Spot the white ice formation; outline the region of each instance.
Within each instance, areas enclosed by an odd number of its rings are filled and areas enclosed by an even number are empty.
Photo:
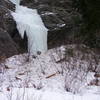
[[[17,4],[20,3],[20,0],[18,0],[18,2],[15,0],[10,0],[14,3],[16,3],[17,7],[16,5],[16,9],[15,12],[12,12],[12,15],[14,19],[16,22],[18,31],[22,38],[24,38],[25,31],[28,39],[28,52],[31,54],[36,54],[38,51],[43,53],[47,51],[47,38],[48,30],[45,26],[39,14],[38,14],[36,9],[31,9],[24,6],[21,6]]]
[[[8,0],[11,1],[13,4],[18,5],[19,5],[21,0]]]

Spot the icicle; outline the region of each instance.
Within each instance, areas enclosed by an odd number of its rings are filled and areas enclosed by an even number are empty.
[[[47,50],[47,38],[48,30],[44,25],[44,23],[43,23],[41,18],[39,14],[38,14],[36,9],[30,9],[26,7],[22,6],[17,6],[16,9],[16,11],[12,13],[12,15],[14,19],[16,22],[18,31],[22,38],[24,37],[24,35],[25,31],[28,38],[28,52],[32,54],[36,54],[38,51],[42,52],[46,52]]]

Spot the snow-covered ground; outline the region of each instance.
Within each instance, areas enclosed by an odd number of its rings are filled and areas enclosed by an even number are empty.
[[[81,49],[80,51],[76,50],[72,55],[72,49],[75,50],[76,46],[77,45],[70,45],[66,47],[62,45],[62,47],[50,50],[47,53],[39,55],[29,57],[28,54],[26,54],[16,55],[7,59],[3,62],[0,65],[0,100],[99,100],[100,96],[100,85],[99,81],[97,84],[99,85],[92,84],[95,79],[95,73],[91,71],[88,71],[88,67],[91,65],[92,69],[95,65],[92,52],[91,51],[90,56],[88,52],[84,54],[86,58],[82,59]],[[70,50],[71,52],[67,51]],[[65,53],[67,52],[68,54]]]

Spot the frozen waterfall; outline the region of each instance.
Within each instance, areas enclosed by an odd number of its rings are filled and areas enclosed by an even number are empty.
[[[28,39],[28,52],[31,54],[35,54],[39,51],[40,52],[46,52],[47,50],[47,38],[48,30],[45,26],[39,14],[38,14],[36,9],[31,9],[24,6],[22,6],[18,5],[18,4],[20,0],[18,0],[18,2],[15,1],[17,0],[9,0],[15,3],[17,3],[16,6],[17,4],[15,12],[12,12],[12,15],[14,19],[16,22],[18,31],[22,38],[24,38],[25,31]]]
[[[11,1],[13,4],[18,5],[19,5],[21,0],[8,0]]]

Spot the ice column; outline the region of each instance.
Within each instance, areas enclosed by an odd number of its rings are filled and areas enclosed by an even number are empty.
[[[25,33],[25,31],[28,39],[28,52],[32,54],[36,54],[38,51],[41,52],[46,52],[47,50],[47,38],[48,30],[45,26],[41,18],[36,9],[31,9],[24,6],[20,6],[20,5],[16,7],[16,11],[11,13],[13,14],[12,15],[15,21],[16,21],[18,32],[19,30],[19,33],[23,39]],[[20,1],[10,0],[13,2],[18,4]]]

